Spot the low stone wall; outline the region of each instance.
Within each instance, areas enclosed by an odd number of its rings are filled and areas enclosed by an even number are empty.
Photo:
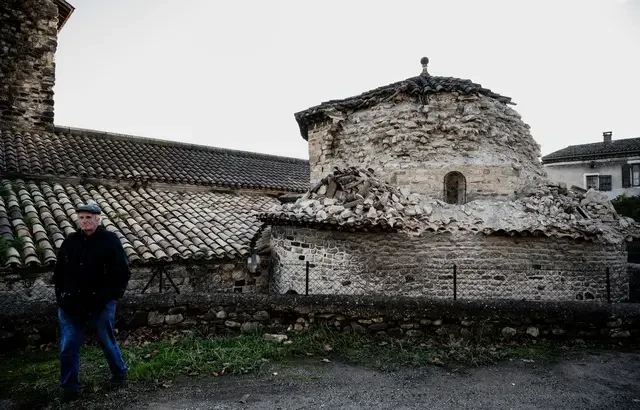
[[[309,293],[338,294],[376,294],[423,296],[452,299],[454,294],[453,265],[456,264],[457,298],[463,299],[592,300],[607,301],[607,268],[610,276],[611,301],[626,301],[629,296],[629,283],[625,249],[621,246],[607,246],[589,241],[547,237],[472,234],[468,232],[450,233],[426,233],[417,238],[400,233],[367,233],[320,230],[289,226],[274,226],[272,230],[273,268],[273,283],[275,291],[304,293],[306,289],[305,262],[310,262]]]
[[[117,312],[117,325],[121,335],[121,342],[125,342],[128,331],[144,327],[162,331],[168,329],[195,329],[210,335],[242,332],[277,333],[300,332],[314,325],[328,326],[336,330],[392,337],[408,341],[429,340],[446,340],[450,338],[481,339],[505,339],[519,341],[543,339],[558,340],[590,340],[635,343],[640,342],[640,304],[610,304],[571,302],[479,301],[450,301],[422,298],[324,295],[305,296],[291,295],[229,294],[206,295],[200,294],[127,296],[119,304]],[[18,312],[0,317],[0,347],[47,343],[57,339],[57,328],[54,304],[44,303],[26,305]]]

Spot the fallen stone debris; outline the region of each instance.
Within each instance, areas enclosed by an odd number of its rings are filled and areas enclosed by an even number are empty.
[[[499,231],[512,234],[519,233],[550,236],[595,239],[610,243],[618,243],[640,231],[637,224],[630,218],[619,216],[605,195],[593,190],[586,191],[576,187],[569,188],[564,184],[547,183],[528,187],[517,193],[515,200],[493,199],[476,199],[461,205],[452,204],[420,194],[411,192],[406,188],[396,188],[377,177],[373,170],[353,168],[338,169],[318,182],[306,193],[294,202],[290,199],[279,204],[260,216],[263,220],[307,224],[332,225],[339,229],[390,229],[418,235],[424,232],[465,231],[481,232],[488,234]]]

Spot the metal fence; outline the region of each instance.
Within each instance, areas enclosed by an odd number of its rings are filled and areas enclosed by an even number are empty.
[[[629,299],[628,278],[624,275],[614,274],[610,268],[595,269],[590,267],[546,268],[539,266],[485,266],[453,264],[419,265],[398,264],[385,267],[373,267],[348,265],[343,268],[334,266],[328,267],[308,262],[280,264],[274,267],[270,279],[270,293],[311,295],[320,294],[427,296],[442,299],[502,299],[552,301],[588,301],[593,300],[609,302]]]
[[[506,262],[500,266],[483,266],[471,263],[467,265],[447,263],[435,264],[404,264],[400,261],[386,266],[375,265],[366,266],[350,263],[343,266],[324,266],[302,261],[298,263],[275,263],[270,267],[268,292],[275,294],[296,294],[303,295],[326,294],[351,295],[421,296],[452,300],[485,299],[500,299],[550,301],[599,301],[603,302],[640,301],[640,282],[634,292],[634,274],[629,279],[626,268],[597,268],[586,266],[571,266],[546,268],[536,265],[520,266]],[[55,302],[55,295],[51,272],[37,272],[27,273],[16,271],[12,272],[0,272],[0,312],[12,311],[32,302]],[[213,293],[219,292],[216,287],[178,288],[181,282],[162,269],[154,269],[150,273],[130,282],[127,294],[168,293]],[[246,291],[241,286],[227,291]]]

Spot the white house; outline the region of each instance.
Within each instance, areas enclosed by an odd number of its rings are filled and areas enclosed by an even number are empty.
[[[603,142],[576,145],[572,145],[544,156],[542,160],[543,166],[549,177],[553,180],[587,189],[591,188],[601,191],[612,199],[624,193],[628,196],[640,195],[640,138],[632,138],[612,140],[612,132],[603,132]]]

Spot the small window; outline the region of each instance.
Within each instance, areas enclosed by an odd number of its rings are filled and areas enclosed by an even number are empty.
[[[599,175],[598,185],[598,189],[601,191],[611,191],[612,189],[612,179],[611,175]]]
[[[466,179],[462,173],[456,171],[447,173],[445,176],[444,181],[444,197],[446,203],[453,204],[462,204],[466,202]]]
[[[587,176],[586,177],[586,189],[591,189],[598,190],[599,175],[589,175]]]
[[[640,186],[640,164],[634,164],[632,167],[632,186]]]

